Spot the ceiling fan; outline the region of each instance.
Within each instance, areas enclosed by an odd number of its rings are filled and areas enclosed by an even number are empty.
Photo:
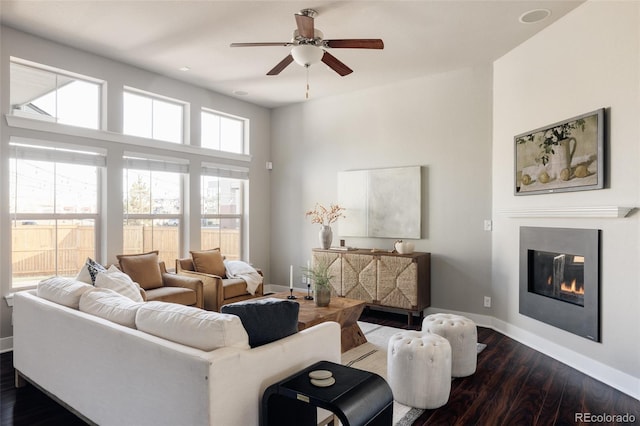
[[[267,42],[245,43],[232,43],[230,47],[252,47],[275,46],[293,46],[289,55],[268,72],[267,75],[277,75],[287,67],[293,61],[306,68],[321,61],[323,62],[341,76],[345,76],[353,72],[348,66],[329,53],[325,49],[332,48],[377,49],[383,49],[384,45],[382,39],[340,39],[324,40],[322,31],[314,28],[314,18],[318,15],[317,11],[310,9],[303,9],[298,13],[294,14],[297,26],[293,33],[293,39],[289,42]]]

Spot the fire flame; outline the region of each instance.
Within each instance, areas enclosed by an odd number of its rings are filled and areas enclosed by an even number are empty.
[[[561,291],[572,293],[578,295],[583,295],[585,294],[584,289],[584,287],[580,288],[576,288],[576,279],[574,279],[569,286],[565,282],[561,283]]]

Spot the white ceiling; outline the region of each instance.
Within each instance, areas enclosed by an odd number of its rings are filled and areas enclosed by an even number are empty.
[[[305,100],[306,71],[294,62],[277,76],[266,76],[267,72],[290,52],[288,47],[255,47],[229,48],[231,42],[269,42],[290,41],[295,25],[294,13],[305,8],[313,8],[320,13],[315,19],[316,28],[322,30],[326,39],[355,38],[380,38],[384,40],[385,50],[331,49],[331,53],[355,71],[343,78],[322,63],[310,67],[310,98],[318,98],[414,78],[492,62],[579,5],[582,0],[530,0],[355,1],[154,1],[150,0],[130,1],[45,1],[0,0],[0,20],[5,25],[185,81],[231,96],[268,107],[275,107]],[[517,19],[525,12],[539,7],[553,11],[547,20],[533,24],[522,24]],[[245,96],[235,95],[236,91],[248,92]],[[188,66],[190,71],[179,71],[182,66]]]

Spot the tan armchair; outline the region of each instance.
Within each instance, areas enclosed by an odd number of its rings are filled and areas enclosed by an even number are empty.
[[[119,266],[122,271],[130,276],[132,280],[138,283],[142,289],[141,293],[144,301],[163,301],[204,308],[204,297],[203,282],[197,278],[168,273],[164,263],[158,260],[158,251],[148,253],[129,255],[118,255]]]
[[[260,284],[253,295],[248,292],[246,282],[241,279],[233,279],[218,275],[196,272],[192,258],[184,258],[182,259],[176,259],[176,274],[186,277],[196,278],[202,281],[203,285],[204,303],[204,309],[214,311],[219,311],[222,306],[226,304],[263,296],[263,284]],[[258,269],[258,273],[263,274]]]

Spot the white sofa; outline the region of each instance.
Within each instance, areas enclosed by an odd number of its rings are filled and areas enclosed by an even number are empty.
[[[340,362],[340,329],[338,323],[326,322],[259,347],[252,348],[224,347],[207,351],[176,343],[40,297],[35,290],[16,293],[14,297],[14,365],[16,369],[16,380],[24,378],[43,389],[86,420],[103,426],[114,425],[211,425],[230,426],[259,424],[261,396],[268,386],[320,360]]]

